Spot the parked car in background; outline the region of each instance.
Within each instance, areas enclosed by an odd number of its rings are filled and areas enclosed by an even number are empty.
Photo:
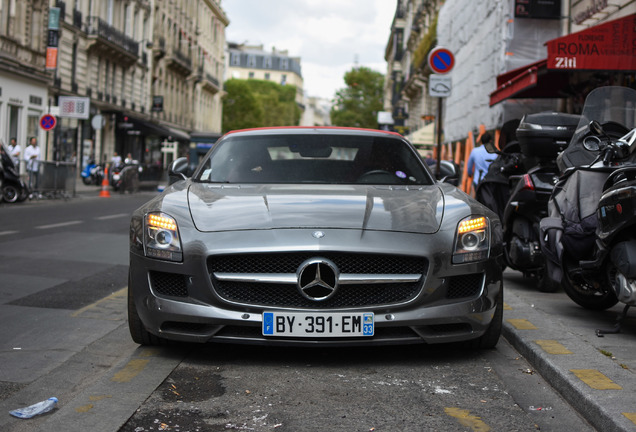
[[[129,326],[133,340],[141,344],[159,344],[166,340],[294,345],[354,345],[468,342],[474,348],[494,347],[500,337],[503,305],[501,227],[496,214],[448,183],[436,181],[412,145],[396,133],[362,129],[285,127],[236,131],[224,135],[202,160],[192,177],[187,177],[188,161],[184,158],[174,161],[169,174],[176,179],[164,192],[135,211],[130,224]]]

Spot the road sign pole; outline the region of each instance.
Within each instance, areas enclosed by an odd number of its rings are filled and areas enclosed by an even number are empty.
[[[436,129],[437,135],[436,140],[437,138],[437,155],[436,176],[438,179],[440,174],[442,143],[442,99],[441,96],[438,101],[437,125]]]

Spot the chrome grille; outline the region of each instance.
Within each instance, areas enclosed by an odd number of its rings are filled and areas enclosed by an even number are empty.
[[[357,254],[314,252],[301,253],[227,255],[210,257],[207,265],[215,291],[224,300],[234,303],[275,307],[311,308],[316,309],[362,307],[403,303],[415,298],[421,291],[428,264],[427,259],[420,257],[371,254]],[[295,274],[301,264],[308,259],[317,257],[327,258],[338,266],[341,276],[349,274],[368,275],[369,283],[362,281],[340,285],[338,292],[330,299],[320,302],[313,301],[305,298],[299,293],[295,281]],[[294,283],[268,283],[260,281],[236,281],[218,280],[215,274],[227,273],[248,275],[253,274],[265,275],[272,274],[293,276]],[[389,281],[371,283],[374,275],[390,276],[417,275],[419,280],[397,283]]]

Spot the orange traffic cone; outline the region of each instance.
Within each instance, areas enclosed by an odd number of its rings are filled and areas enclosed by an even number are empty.
[[[99,196],[102,197],[110,197],[108,177],[108,167],[105,167],[104,172],[104,176],[102,182],[102,187]]]

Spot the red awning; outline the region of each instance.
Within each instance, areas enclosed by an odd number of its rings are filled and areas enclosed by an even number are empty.
[[[631,15],[591,27],[582,31],[563,36],[546,42],[548,52],[547,69],[571,70],[636,71],[636,13]]]
[[[511,98],[553,98],[560,97],[560,91],[567,87],[568,83],[568,77],[566,73],[549,71],[546,66],[548,60],[544,59],[520,68],[512,70],[497,76],[497,89],[490,94],[490,107],[504,100]]]
[[[502,74],[497,77],[497,89],[490,94],[490,107],[508,98],[556,98],[564,96],[560,93],[567,88],[571,71],[599,70],[608,71],[636,71],[636,14],[633,14],[546,42],[548,58]]]

